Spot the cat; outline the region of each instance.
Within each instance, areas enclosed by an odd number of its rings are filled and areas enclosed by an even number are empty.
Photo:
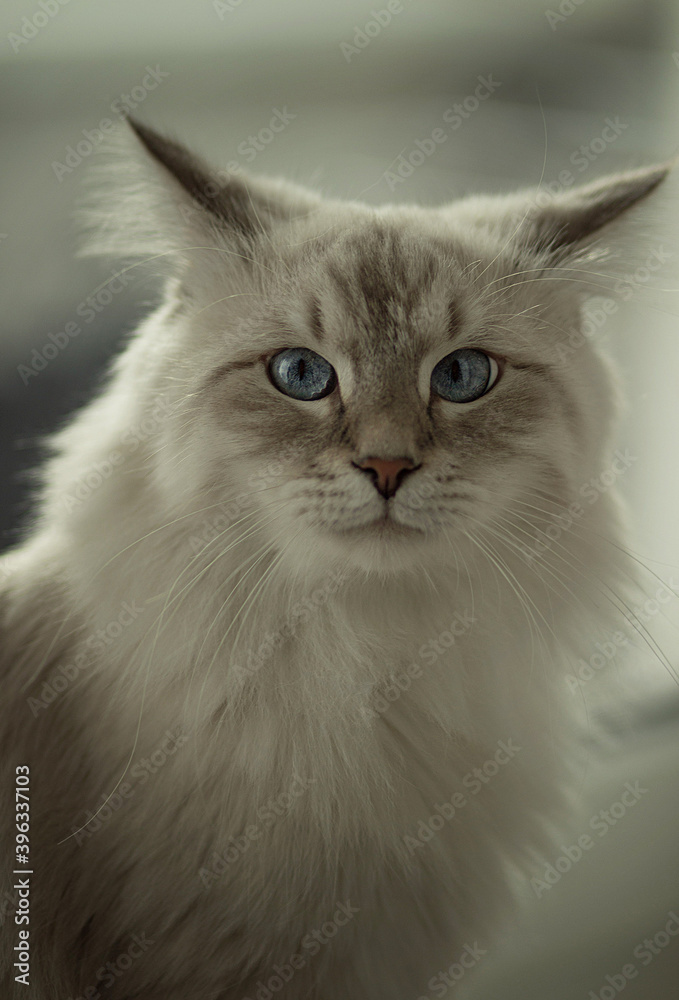
[[[579,723],[563,683],[570,664],[622,618],[633,567],[624,553],[624,520],[614,488],[585,502],[579,488],[611,466],[619,389],[613,366],[586,337],[573,347],[583,306],[632,251],[628,221],[669,172],[666,164],[623,173],[537,201],[533,193],[465,198],[438,209],[335,201],[282,181],[216,173],[178,143],[132,120],[127,137],[105,163],[90,216],[90,251],[146,261],[163,271],[162,300],[125,345],[100,393],[53,437],[32,529],[11,556],[1,597],[3,698],[0,735],[3,808],[3,997],[174,1000],[398,1000],[456,994],[488,957],[515,905],[514,887],[568,813]]]

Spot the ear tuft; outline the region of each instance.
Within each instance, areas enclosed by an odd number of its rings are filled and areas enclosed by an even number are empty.
[[[673,165],[668,163],[615,175],[559,195],[547,206],[537,209],[529,215],[529,240],[537,250],[560,251],[570,248],[579,249],[585,242],[602,228],[617,219],[655,190],[667,176]]]
[[[237,258],[244,262],[255,255],[259,238],[269,235],[273,225],[307,215],[316,210],[321,202],[320,198],[296,185],[212,169],[180,143],[164,136],[137,120],[129,119],[129,127],[121,128],[100,147],[86,177],[91,192],[81,202],[79,221],[89,237],[81,252],[85,255],[99,255],[165,261],[173,274],[190,260],[195,261],[198,251],[229,250],[234,266]]]
[[[179,143],[164,136],[130,117],[128,123],[145,150],[155,162],[159,164],[195,205],[210,213],[226,227],[247,238],[255,236],[263,227],[261,215],[265,207],[260,205],[258,210],[244,183],[235,176],[220,180],[201,159]],[[265,216],[269,214],[271,206],[267,206]]]

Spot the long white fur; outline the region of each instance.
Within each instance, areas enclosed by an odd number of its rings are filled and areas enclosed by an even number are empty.
[[[608,463],[617,389],[609,364],[587,343],[561,372],[577,407],[580,447],[556,423],[534,428],[533,455],[482,470],[474,486],[480,527],[451,516],[445,531],[425,504],[401,516],[431,521],[425,541],[337,536],[300,513],[298,453],[282,438],[280,466],[265,474],[249,453],[248,433],[205,405],[200,389],[208,372],[240,346],[254,295],[265,295],[270,275],[239,269],[229,236],[157,169],[144,184],[138,167],[120,211],[126,214],[101,246],[179,260],[160,307],[143,323],[117,362],[105,390],[56,436],[34,529],[12,559],[3,597],[2,795],[10,790],[16,764],[31,764],[33,793],[32,979],[28,990],[15,982],[8,934],[2,996],[39,1000],[82,995],[159,1000],[252,997],[297,952],[305,961],[276,996],[330,1000],[402,1000],[428,995],[428,982],[457,958],[466,943],[491,952],[499,922],[511,912],[511,873],[542,849],[553,825],[562,822],[570,773],[577,764],[571,699],[564,698],[563,675],[600,630],[625,620],[631,569],[617,547],[624,540],[614,491],[604,494],[532,562],[521,553]],[[536,308],[562,334],[575,324],[593,272],[600,272],[621,222],[558,258],[519,243],[525,199],[473,200],[443,209],[345,207],[281,185],[262,185],[267,198],[298,207],[271,235],[265,268],[284,271],[287,250],[324,233],[379,223],[428,238],[457,240],[462,260],[484,263],[458,275],[471,314],[493,308],[538,361],[553,352],[529,317]],[[110,807],[137,765],[164,744],[166,732],[181,733],[182,744],[118,810]],[[542,455],[561,471],[560,502],[530,504]],[[154,943],[105,989],[97,978],[106,962],[126,953],[134,933]],[[359,477],[319,515],[331,519],[372,500],[371,485]],[[495,756],[500,742],[519,749],[475,795],[463,779]],[[86,659],[52,703],[36,710],[34,698],[84,649]],[[306,938],[348,903],[359,911],[312,954]],[[465,804],[424,843],[422,825],[459,791]],[[140,610],[98,654],[92,637],[118,620],[126,604]],[[305,788],[269,826],[257,811],[295,786]],[[469,623],[443,655],[422,654],[455,620]],[[233,863],[215,862],[252,823],[261,831]],[[409,688],[395,696],[391,678],[413,664],[420,669]],[[77,503],[91,470],[112,469]],[[334,344],[338,370],[359,379]],[[504,277],[533,267],[539,282]],[[12,857],[10,828],[3,843],[3,858]],[[414,498],[415,477],[397,495]],[[376,695],[395,698],[376,713]],[[270,636],[270,651],[252,656]]]

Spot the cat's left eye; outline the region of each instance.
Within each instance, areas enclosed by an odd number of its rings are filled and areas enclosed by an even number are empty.
[[[321,356],[306,348],[290,348],[279,352],[271,358],[268,368],[271,381],[279,391],[293,398],[308,401],[319,399],[330,394],[337,384],[337,376],[331,364]]]
[[[470,402],[479,398],[489,391],[499,376],[498,362],[492,357],[477,349],[465,348],[456,350],[439,361],[432,371],[431,380],[431,388],[439,396],[452,402],[463,403]]]

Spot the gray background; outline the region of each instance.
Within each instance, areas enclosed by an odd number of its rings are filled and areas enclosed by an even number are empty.
[[[561,6],[566,14],[550,24],[547,7],[531,0],[511,4],[406,0],[387,26],[348,62],[341,50],[385,3],[245,0],[219,15],[210,1],[70,0],[15,52],[9,37],[40,9],[39,3],[5,1],[0,36],[0,112],[2,151],[0,227],[2,457],[5,467],[0,524],[3,546],[11,545],[28,510],[31,484],[25,473],[39,456],[39,439],[91,393],[116,347],[155,296],[153,279],[137,277],[36,377],[24,384],[17,370],[76,314],[77,305],[104,282],[115,266],[75,259],[77,241],[71,221],[91,156],[59,180],[52,166],[104,118],[112,118],[111,101],[140,84],[149,64],[170,74],[135,110],[141,119],[182,137],[218,164],[236,159],[253,170],[312,183],[331,195],[433,204],[474,191],[501,191],[553,181],[564,168],[586,181],[620,168],[666,159],[678,152],[679,10],[658,2],[591,0]],[[582,782],[586,803],[574,831],[587,831],[590,817],[617,800],[625,783],[638,781],[648,790],[633,809],[540,900],[525,886],[526,907],[500,945],[484,958],[470,996],[477,1000],[587,1000],[627,963],[636,961],[640,974],[624,990],[625,1000],[670,1000],[679,996],[679,937],[645,968],[633,954],[635,946],[662,929],[672,908],[679,912],[677,718],[676,686],[667,665],[640,644],[624,662],[621,656],[578,693],[595,712],[608,705],[629,674],[637,716],[611,719],[611,745],[593,752]],[[618,440],[636,459],[621,481],[635,525],[634,551],[642,558],[649,595],[660,585],[652,574],[679,581],[676,442],[679,425],[676,385],[679,360],[677,282],[679,206],[675,179],[649,216],[644,245],[663,248],[672,260],[620,306],[600,330],[626,375],[629,406]],[[395,159],[442,124],[442,113],[490,74],[503,85],[405,182],[391,192],[383,176]],[[237,147],[267,124],[276,107],[297,117],[247,165]],[[679,617],[675,599],[649,626],[676,672]],[[623,124],[620,134],[581,173],[570,158],[600,136],[608,118]]]

